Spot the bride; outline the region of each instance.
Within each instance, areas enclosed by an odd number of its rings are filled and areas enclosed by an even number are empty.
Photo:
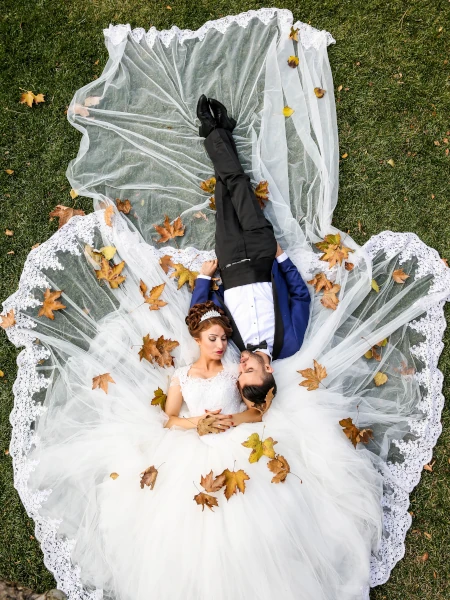
[[[83,136],[77,155],[66,171],[74,192],[93,199],[94,212],[74,216],[46,241],[29,252],[17,291],[4,301],[0,321],[11,342],[20,348],[10,444],[15,486],[36,529],[46,565],[70,600],[166,600],[239,599],[367,600],[370,588],[384,583],[404,551],[404,539],[410,524],[409,495],[418,482],[441,430],[442,375],[437,367],[445,324],[443,305],[450,297],[450,273],[438,254],[412,233],[380,232],[362,246],[331,224],[338,193],[339,146],[332,77],[327,51],[333,36],[294,19],[289,9],[265,8],[206,22],[200,29],[159,31],[114,24],[104,31],[109,58],[101,76],[76,92],[66,115]],[[279,242],[308,286],[312,309],[300,350],[272,363],[276,386],[258,403],[242,400],[236,385],[240,359],[225,316],[209,304],[189,312],[195,283],[204,262],[216,259],[213,247],[216,214],[214,170],[198,132],[195,109],[200,91],[223,102],[237,123],[233,134],[237,154]]]

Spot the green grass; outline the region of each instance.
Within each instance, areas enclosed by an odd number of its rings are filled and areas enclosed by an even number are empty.
[[[341,154],[349,153],[340,163],[340,196],[332,224],[350,233],[361,244],[382,230],[411,231],[450,260],[450,214],[449,163],[444,138],[450,139],[449,25],[450,3],[446,0],[417,0],[413,2],[366,0],[303,0],[298,6],[292,2],[278,2],[276,6],[292,10],[295,18],[331,32],[338,44],[328,47],[336,94]],[[0,252],[1,262],[0,299],[4,299],[16,289],[24,261],[33,244],[44,241],[57,229],[56,221],[49,222],[48,214],[57,203],[72,205],[65,173],[68,163],[77,153],[81,135],[67,121],[65,111],[75,91],[100,75],[107,58],[102,31],[110,22],[162,29],[175,24],[181,28],[197,29],[207,20],[265,6],[250,2],[173,1],[169,10],[166,3],[132,0],[85,0],[45,1],[6,0],[0,18],[3,47],[0,94]],[[396,566],[388,583],[371,591],[371,600],[445,600],[450,583],[450,553],[448,530],[450,507],[450,420],[447,406],[442,419],[444,430],[435,449],[433,473],[423,471],[422,480],[411,495],[412,526],[407,535],[405,557]],[[11,434],[9,417],[13,404],[11,387],[16,375],[16,351],[2,330],[0,337],[0,368],[6,375],[0,382],[0,577],[14,580],[42,592],[56,585],[43,563],[41,550],[34,537],[34,522],[28,518],[14,488],[11,457],[6,454]],[[444,396],[449,395],[450,377],[449,331],[445,331],[445,347],[439,365],[444,374]],[[19,103],[20,93],[28,89],[46,94],[46,102],[31,109]],[[75,205],[91,212],[90,199],[76,198]],[[423,563],[417,558],[428,551],[429,559]],[[13,238],[3,233],[6,228],[14,230]],[[386,162],[391,158],[395,161],[394,169]],[[7,168],[15,170],[13,175],[5,174]]]

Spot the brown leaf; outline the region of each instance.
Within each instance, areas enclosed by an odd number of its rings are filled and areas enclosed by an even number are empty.
[[[318,248],[325,253],[320,258],[320,260],[329,261],[329,268],[333,267],[336,263],[341,264],[344,259],[348,259],[349,252],[354,252],[351,248],[343,246],[341,242],[340,233],[336,234],[329,234],[325,236],[324,240],[315,244]]]
[[[287,61],[288,65],[293,68],[297,67],[299,63],[299,58],[296,56],[289,56],[288,60]]]
[[[210,495],[203,492],[201,492],[194,496],[194,500],[195,500],[197,504],[202,506],[202,513],[203,511],[205,506],[207,506],[210,510],[214,512],[213,509],[214,506],[218,506],[218,501],[216,497]]]
[[[117,197],[116,202],[117,209],[121,212],[125,214],[129,214],[131,210],[132,207],[130,202],[127,198],[123,201],[118,198]]]
[[[158,243],[164,243],[173,238],[180,236],[184,236],[185,231],[183,230],[185,229],[180,217],[177,217],[171,225],[169,217],[165,215],[164,225],[153,225],[153,226],[159,234],[160,238],[155,241]]]
[[[7,312],[6,316],[0,314],[1,322],[0,326],[4,329],[6,329],[16,324],[14,309],[12,309]]]
[[[232,471],[225,469],[222,474],[225,478],[225,497],[229,500],[233,494],[237,494],[238,491],[245,494],[245,481],[251,478],[241,469],[237,471]]]
[[[140,279],[140,291],[145,301],[149,306],[150,310],[158,310],[169,303],[159,299],[159,297],[162,293],[166,284],[164,283],[154,287],[150,291],[147,295],[147,287],[145,283]]]
[[[175,263],[172,265],[176,270],[169,276],[172,277],[178,278],[178,290],[186,283],[188,283],[191,290],[191,292],[194,288],[194,283],[199,273],[199,272],[195,271],[191,271],[182,264],[178,263]]]
[[[216,210],[215,196],[214,198],[214,196],[210,198],[209,208],[212,210]]]
[[[352,271],[354,268],[354,264],[349,262],[346,262],[345,265],[345,269],[348,271]]]
[[[220,279],[219,277],[217,278],[212,277],[211,280],[211,289],[212,291],[216,291],[219,289],[219,285],[217,283]]]
[[[120,275],[125,265],[125,261],[121,261],[119,264],[115,264],[112,268],[108,260],[106,260],[102,255],[101,264],[101,269],[95,271],[98,280],[105,279],[109,284],[112,289],[116,289],[127,277]]]
[[[162,367],[173,366],[174,364],[173,358],[169,353],[180,344],[176,341],[173,341],[160,336],[157,340],[151,339],[148,333],[143,339],[143,344],[139,352],[140,360],[144,358],[152,364],[155,363]]]
[[[358,442],[367,443],[373,437],[373,433],[371,429],[360,429],[352,422],[352,418],[347,418],[339,421],[339,423],[343,428],[344,433],[350,440],[356,449],[356,445]]]
[[[335,284],[331,289],[325,290],[322,298],[321,299],[321,303],[325,308],[329,308],[335,310],[339,302],[339,300],[336,294],[340,289],[341,286],[339,284]]]
[[[429,553],[427,552],[424,553],[424,554],[419,557],[419,559],[421,562],[425,562],[427,561],[429,557]]]
[[[209,474],[205,477],[201,476],[200,485],[204,488],[206,492],[217,492],[225,485],[226,481],[225,475],[223,473],[215,477],[214,477],[212,469]]]
[[[314,368],[309,368],[302,370],[296,371],[299,373],[306,379],[298,385],[306,387],[310,391],[318,389],[320,383],[327,375],[326,368],[318,363],[314,358],[313,360]]]
[[[415,373],[415,367],[408,367],[408,366],[407,362],[403,361],[401,363],[401,367],[402,367],[400,371],[401,375],[411,375]]]
[[[93,378],[92,382],[93,382],[92,388],[93,390],[97,388],[98,387],[103,390],[107,395],[108,391],[108,383],[116,383],[112,378],[109,373],[104,373]]]
[[[431,472],[433,472],[433,467],[436,461],[435,460],[431,463],[425,464],[423,467],[424,470]]]
[[[14,235],[14,231],[12,230],[6,229],[5,231],[5,235],[11,237]]]
[[[222,430],[216,426],[216,419],[215,415],[209,415],[202,416],[199,420],[197,426],[197,431],[199,436],[200,436],[212,433],[216,434],[221,432]]]
[[[44,291],[44,298],[43,305],[39,311],[37,316],[44,316],[54,321],[54,316],[53,311],[64,309],[67,307],[57,300],[63,292],[61,291],[55,291],[51,292],[49,287]]]
[[[105,222],[108,226],[112,226],[112,217],[114,214],[114,206],[110,204],[105,209],[104,214],[104,218]]]
[[[157,406],[158,404],[164,412],[165,407],[165,403],[167,398],[167,396],[159,386],[154,392],[154,397],[151,402],[151,405]]]
[[[170,255],[164,255],[160,260],[160,264],[162,268],[167,275],[168,272],[170,267],[173,267],[172,258]]]
[[[204,191],[210,194],[213,194],[215,190],[216,181],[216,177],[212,177],[206,180],[205,180],[200,183],[200,188]]]
[[[403,284],[408,277],[409,279],[409,275],[408,275],[401,269],[397,269],[392,273],[392,277],[395,282]]]
[[[268,181],[259,181],[254,191],[261,209],[265,209],[265,205],[269,200]]]
[[[323,289],[326,290],[330,290],[333,286],[333,282],[328,280],[324,272],[320,272],[315,274],[314,278],[306,282],[314,286],[315,286],[315,292],[318,293]]]
[[[203,220],[208,221],[208,219],[206,215],[201,211],[200,211],[193,214],[193,217],[199,219],[205,219]]]
[[[314,92],[317,98],[321,98],[324,96],[325,92],[325,90],[320,88],[321,87],[315,87],[314,90]]]
[[[86,213],[81,209],[76,209],[62,205],[58,205],[49,213],[49,217],[53,218],[55,217],[59,218],[58,229],[67,223],[73,216],[78,215],[82,216]]]
[[[153,465],[149,467],[139,475],[141,475],[140,486],[142,490],[146,484],[152,491],[154,487],[158,473],[158,471]]]
[[[274,459],[270,460],[267,464],[267,468],[274,473],[274,476],[271,481],[273,483],[285,482],[287,476],[290,471],[290,467],[287,461],[284,457],[280,455],[276,455]]]

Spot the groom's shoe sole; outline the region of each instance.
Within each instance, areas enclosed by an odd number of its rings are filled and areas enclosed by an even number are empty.
[[[217,126],[217,122],[215,118],[211,112],[209,104],[206,97],[203,93],[199,98],[197,104],[197,111],[196,109],[197,116],[201,123],[199,129],[199,133],[200,137],[206,138],[212,130],[214,130]]]

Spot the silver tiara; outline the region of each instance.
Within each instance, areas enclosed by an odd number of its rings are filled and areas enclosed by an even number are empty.
[[[214,310],[211,310],[204,313],[199,322],[215,317],[221,317],[221,315],[218,311]]]

